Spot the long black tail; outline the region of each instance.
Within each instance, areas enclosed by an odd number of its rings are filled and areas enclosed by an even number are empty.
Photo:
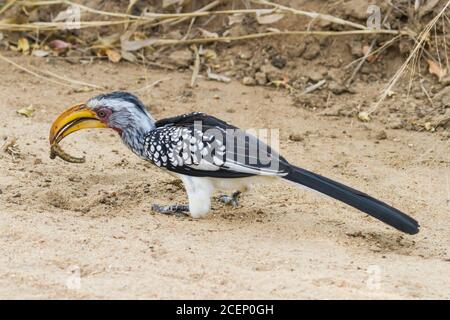
[[[415,234],[419,232],[419,225],[417,221],[398,210],[364,193],[322,176],[306,170],[291,165],[291,172],[282,178],[305,186],[341,201],[362,211],[374,217],[399,230],[409,234]]]

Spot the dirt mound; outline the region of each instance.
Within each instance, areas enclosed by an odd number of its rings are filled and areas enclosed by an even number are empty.
[[[228,81],[232,77],[249,86],[258,85],[278,88],[290,94],[295,105],[337,117],[355,117],[362,112],[370,115],[362,118],[379,120],[388,128],[402,128],[418,131],[442,132],[447,137],[450,124],[450,108],[447,45],[445,39],[446,19],[438,19],[428,40],[423,42],[417,55],[400,82],[388,93],[386,86],[420,40],[420,32],[440,13],[445,4],[441,1],[416,2],[416,6],[406,1],[395,1],[391,4],[381,1],[362,2],[354,0],[344,1],[277,1],[274,5],[263,1],[175,1],[150,4],[145,1],[123,1],[89,1],[81,1],[80,16],[83,21],[94,21],[97,28],[57,28],[51,31],[41,30],[38,36],[16,32],[4,32],[3,46],[23,54],[29,54],[51,61],[62,59],[77,65],[100,59],[107,59],[116,63],[134,63],[165,69],[196,69],[200,76],[219,81]],[[69,7],[65,4],[33,6],[12,6],[4,14],[17,24],[11,24],[11,30],[26,29],[28,24],[61,20],[55,19]],[[338,32],[364,29],[372,20],[381,28],[399,34],[301,35],[285,35],[286,31]],[[228,10],[226,14],[195,16],[201,12]],[[387,93],[387,101],[375,108],[374,106],[383,91]],[[245,38],[240,41],[217,42],[213,39],[226,38]],[[317,12],[325,15],[310,19]],[[361,100],[354,93],[365,93]],[[272,35],[263,37],[254,36],[268,33]],[[189,16],[175,16],[180,13]]]

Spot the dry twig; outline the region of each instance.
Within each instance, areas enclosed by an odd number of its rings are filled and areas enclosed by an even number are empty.
[[[72,85],[74,84],[86,86],[97,89],[102,89],[102,87],[95,85],[76,80],[71,79],[59,76],[49,71],[40,71],[46,73],[51,76],[64,81],[68,82],[70,83],[65,83],[60,81],[54,80],[48,77],[42,75],[25,67],[21,65],[16,63],[8,58],[7,58],[1,54],[0,55],[0,59],[6,62],[23,71],[41,79],[47,81],[63,86],[73,88],[79,88],[79,87]]]
[[[368,113],[370,114],[377,110],[377,109],[385,99],[392,90],[396,83],[400,79],[412,60],[416,60],[418,57],[418,53],[422,47],[424,42],[427,40],[431,30],[445,11],[450,5],[450,1],[448,1],[443,7],[439,13],[428,23],[419,35],[414,48],[406,60],[389,82],[385,87],[379,99],[370,109]]]

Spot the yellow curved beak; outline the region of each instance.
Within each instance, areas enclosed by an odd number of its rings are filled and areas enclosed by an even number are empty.
[[[87,108],[85,104],[78,104],[66,110],[54,121],[50,130],[49,139],[50,145],[57,144],[64,138],[70,134],[77,131],[82,129],[93,128],[107,128],[107,125],[100,121],[95,112]]]

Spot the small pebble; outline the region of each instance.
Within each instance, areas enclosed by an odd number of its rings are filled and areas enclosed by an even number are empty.
[[[271,61],[272,65],[280,69],[284,68],[286,65],[286,60],[280,56],[274,56]]]
[[[256,83],[255,79],[254,79],[250,77],[244,77],[242,81],[243,84],[248,86],[252,86],[256,84]]]
[[[393,121],[390,126],[391,129],[401,129],[405,126],[404,125],[403,121],[399,120],[395,121]]]
[[[383,130],[382,130],[378,132],[375,137],[378,140],[383,140],[387,139],[387,133]]]
[[[338,95],[342,94],[349,91],[345,86],[333,81],[328,86],[329,90],[335,94]]]
[[[267,82],[267,77],[265,73],[263,72],[258,72],[256,73],[255,74],[255,79],[258,85],[265,85]]]
[[[304,141],[304,137],[300,134],[290,134],[289,139],[292,141]]]

